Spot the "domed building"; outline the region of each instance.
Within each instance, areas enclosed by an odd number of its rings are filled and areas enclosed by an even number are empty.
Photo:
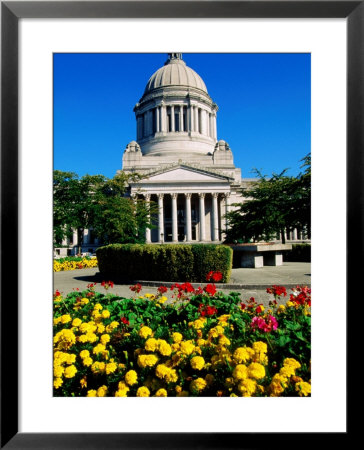
[[[150,77],[141,98],[134,108],[136,120],[136,139],[127,145],[123,155],[122,171],[129,173],[138,173],[143,176],[141,180],[130,185],[130,193],[132,197],[142,196],[149,201],[158,202],[159,213],[155,220],[157,227],[152,230],[147,230],[146,241],[155,243],[168,242],[222,242],[226,228],[224,216],[231,203],[241,201],[238,192],[242,185],[241,170],[234,165],[232,152],[226,141],[217,139],[217,115],[218,107],[211,98],[204,82],[194,70],[187,66],[180,53],[170,53],[165,64]]]

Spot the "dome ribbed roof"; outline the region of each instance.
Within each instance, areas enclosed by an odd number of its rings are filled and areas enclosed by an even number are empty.
[[[177,53],[171,53],[164,66],[159,69],[152,75],[147,83],[144,94],[145,94],[155,89],[170,86],[183,86],[197,88],[207,93],[207,89],[205,84],[202,79],[194,70],[187,66],[185,62],[181,58],[181,54]]]

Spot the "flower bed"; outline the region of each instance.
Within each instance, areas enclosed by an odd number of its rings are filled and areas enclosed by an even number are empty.
[[[87,268],[93,268],[98,266],[97,258],[93,257],[94,258],[88,257],[67,257],[65,258],[55,259],[53,262],[53,271],[55,272],[73,270]]]
[[[214,282],[195,289],[188,283],[176,284],[170,288],[174,291],[172,302],[167,302],[166,287],[160,286],[155,294],[146,293],[142,296],[142,288],[139,284],[130,287],[132,298],[122,298],[109,293],[113,282],[103,282],[106,294],[95,292],[93,283],[83,293],[73,292],[64,297],[57,291],[54,297],[54,396],[69,396],[161,397],[170,396],[245,396],[273,397],[282,396],[311,396],[310,372],[310,310],[311,296],[309,288],[296,286],[285,305],[278,305],[278,298],[288,295],[284,287],[274,286],[267,291],[274,296],[267,311],[252,298],[242,303],[238,293],[233,292],[227,295],[217,291]]]

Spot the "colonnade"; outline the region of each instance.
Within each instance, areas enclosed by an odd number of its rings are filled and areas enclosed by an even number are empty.
[[[166,133],[171,132],[195,132],[215,139],[217,138],[216,125],[216,111],[203,108],[199,105],[195,104],[175,104],[168,105],[162,104],[155,107],[144,112],[137,113],[137,140],[148,137],[160,132]]]
[[[193,193],[189,192],[187,193],[173,193],[169,194],[159,193],[155,194],[158,200],[158,242],[165,242],[167,239],[165,232],[166,223],[165,210],[170,207],[171,213],[171,220],[172,242],[178,242],[178,209],[177,204],[178,196],[184,196],[183,207],[183,221],[185,240],[186,242],[197,241],[203,242],[210,241],[220,241],[222,229],[226,227],[226,223],[221,227],[221,219],[229,209],[229,201],[230,193],[226,193],[212,192],[208,193],[204,192],[199,192]],[[210,227],[211,233],[207,233],[206,224],[206,195],[211,196],[211,212]],[[198,212],[195,217],[192,217],[192,197],[195,193],[198,197]],[[146,229],[146,243],[152,242],[151,235],[151,229]],[[223,198],[225,201],[225,210],[219,214],[219,207]],[[194,222],[199,227],[194,240],[192,230]],[[152,193],[142,194],[147,202],[151,201]],[[169,199],[170,205],[165,204]]]

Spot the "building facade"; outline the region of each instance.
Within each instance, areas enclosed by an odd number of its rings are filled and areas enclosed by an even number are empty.
[[[226,226],[224,215],[229,211],[230,204],[240,200],[238,192],[242,185],[241,170],[234,165],[232,151],[225,141],[217,139],[217,115],[218,107],[208,93],[205,83],[195,71],[187,66],[180,53],[170,53],[164,65],[151,76],[146,85],[143,95],[134,108],[136,119],[136,140],[129,143],[124,151],[122,169],[126,173],[138,173],[144,176],[140,182],[131,183],[130,194],[132,198],[143,197],[147,200],[158,203],[159,213],[153,220],[156,224],[156,228],[146,232],[146,242],[222,242]]]
[[[187,66],[180,53],[169,53],[166,62],[148,80],[143,95],[134,108],[136,123],[136,139],[127,144],[122,159],[122,171],[126,173],[137,173],[143,176],[141,180],[130,184],[129,193],[132,199],[143,198],[157,203],[159,213],[152,218],[155,228],[146,230],[146,243],[188,242],[223,242],[226,229],[225,213],[229,212],[232,204],[241,202],[240,190],[253,180],[241,177],[241,169],[234,165],[232,150],[226,141],[218,140],[217,119],[218,106],[210,96],[203,80],[193,69]],[[76,231],[71,242],[64,242],[64,248],[59,251],[57,255],[74,254],[79,251],[93,253],[100,243],[92,235],[92,230],[84,230],[82,243],[78,243]],[[287,230],[286,240],[300,241],[308,237],[295,230]]]

